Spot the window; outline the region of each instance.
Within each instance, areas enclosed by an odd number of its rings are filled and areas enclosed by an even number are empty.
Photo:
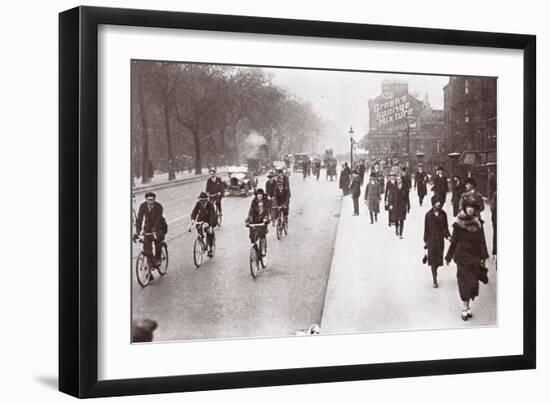
[[[465,94],[469,94],[469,84],[468,80],[465,80],[464,84],[464,88]]]

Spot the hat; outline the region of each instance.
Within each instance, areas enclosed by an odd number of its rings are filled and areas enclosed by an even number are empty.
[[[274,176],[274,174],[270,172],[267,176],[269,178],[273,178]]]
[[[258,188],[255,193],[256,195],[260,194],[265,195],[265,193],[263,189],[262,188]]]
[[[371,172],[370,176],[371,178],[375,178],[376,180],[376,174],[373,172]]]
[[[216,171],[216,169],[214,168],[210,168],[209,171],[211,173],[215,173]]]
[[[463,207],[465,208],[469,206],[473,207],[474,209],[479,211],[481,207],[480,206],[478,202],[477,202],[473,199],[469,198],[465,198],[463,201]]]
[[[475,179],[471,177],[469,177],[465,180],[465,184],[470,184],[474,187],[476,187],[477,184]]]
[[[431,201],[433,207],[437,202],[439,202],[441,203],[441,201],[438,195],[434,195],[433,197],[432,195]]]
[[[206,192],[201,192],[199,196],[199,199],[208,199],[208,196]]]

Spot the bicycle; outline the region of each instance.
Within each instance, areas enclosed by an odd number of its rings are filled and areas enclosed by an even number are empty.
[[[156,255],[156,243],[152,242],[153,250],[152,257],[148,257],[144,249],[140,252],[137,258],[135,268],[137,281],[141,287],[145,287],[150,283],[152,276],[152,270],[156,268],[160,275],[163,276],[167,273],[169,259],[167,245],[164,241],[160,243],[161,253],[161,260],[158,267],[151,268],[149,264],[149,258],[154,258]],[[138,240],[143,246],[144,244],[145,237],[153,237],[155,233],[145,233],[138,236]]]
[[[214,206],[216,212],[217,218],[217,223],[219,227],[221,227],[222,221],[222,214],[217,204],[218,198],[220,198],[220,207],[221,205],[221,196],[217,194],[209,194],[208,196],[209,200]]]
[[[276,231],[277,239],[281,241],[283,233],[288,236],[288,219],[283,213],[283,206],[279,206],[275,207],[277,213],[276,214],[277,221],[276,222]]]
[[[256,279],[260,272],[262,268],[266,268],[266,262],[265,258],[267,251],[267,241],[265,237],[258,238],[257,228],[267,226],[268,223],[262,223],[258,224],[249,224],[246,226],[254,228],[254,241],[251,247],[250,252],[250,272],[253,279]]]
[[[200,267],[203,261],[203,257],[208,250],[207,244],[205,241],[205,237],[204,232],[209,225],[205,222],[196,222],[195,225],[197,232],[197,237],[194,243],[193,250],[193,258],[196,268]],[[215,240],[215,233],[213,233],[212,251],[208,258],[213,258],[215,253],[215,249],[216,245]],[[189,232],[192,230],[189,228]]]

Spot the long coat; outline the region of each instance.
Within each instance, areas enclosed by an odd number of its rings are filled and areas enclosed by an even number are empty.
[[[349,168],[347,167],[341,170],[340,177],[339,181],[340,189],[347,191],[349,187],[350,183],[350,176],[351,172]]]
[[[436,214],[433,208],[425,214],[424,237],[424,242],[427,248],[428,254],[428,265],[438,267],[443,265],[444,247],[444,238],[451,237],[448,228],[448,222],[446,212],[440,209]]]
[[[406,219],[407,211],[408,194],[408,190],[405,184],[401,184],[401,188],[397,185],[390,188],[390,192],[387,199],[388,203],[391,208],[389,216],[389,220],[392,222]]]
[[[428,177],[426,173],[427,172],[422,171],[422,172],[417,171],[414,178],[415,180],[414,186],[417,190],[418,197],[419,196],[426,196],[427,194],[427,187]]]
[[[356,176],[356,177],[352,179],[350,186],[350,192],[354,198],[358,198],[360,195],[361,190],[360,192],[361,181],[359,176]]]
[[[448,186],[447,177],[443,176],[439,177],[441,176],[436,175],[433,180],[433,185],[432,190],[436,196],[440,198],[442,204],[444,203],[446,199],[446,195],[448,191]]]
[[[462,194],[465,192],[465,187],[464,183],[460,182],[459,184],[455,184],[455,186],[453,190],[452,199],[451,199],[453,207],[453,216],[457,216],[461,208],[460,203]]]
[[[379,186],[378,182],[375,179],[374,183],[371,182],[367,183],[365,190],[365,196],[364,198],[367,203],[368,210],[374,213],[379,213],[380,209],[380,199],[381,201]]]
[[[446,262],[452,259],[457,263],[457,280],[460,297],[462,301],[467,301],[478,296],[479,290],[479,280],[481,280],[481,272],[480,270],[481,260],[485,260],[488,256],[483,226],[483,221],[475,216],[469,217],[460,212],[453,226],[453,231],[450,245],[445,258]]]

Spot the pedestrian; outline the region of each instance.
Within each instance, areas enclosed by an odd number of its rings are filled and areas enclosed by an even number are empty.
[[[363,186],[365,173],[366,171],[366,166],[364,161],[362,160],[359,165],[358,170],[360,182],[360,185]]]
[[[359,199],[361,190],[360,187],[361,186],[360,182],[360,178],[359,174],[357,170],[353,170],[351,180],[350,191],[353,201],[353,205],[354,211],[353,216],[358,216],[359,214]]]
[[[431,197],[432,209],[427,212],[425,216],[424,235],[424,247],[427,251],[427,263],[431,268],[433,284],[433,288],[438,288],[437,275],[438,267],[443,266],[444,248],[444,239],[450,239],[450,234],[448,228],[448,222],[446,213],[442,209],[441,203],[436,196]]]
[[[386,211],[388,211],[388,226],[391,227],[392,223],[390,207],[390,203],[394,198],[395,189],[397,185],[396,182],[396,178],[395,173],[390,173],[388,183],[386,184],[384,200],[384,206]]]
[[[422,206],[424,198],[427,194],[427,190],[428,176],[424,171],[422,163],[420,163],[414,177],[414,187],[417,191],[417,194],[419,198],[419,205]]]
[[[465,185],[463,182],[461,177],[456,174],[453,178],[453,191],[451,200],[453,207],[453,217],[457,216],[460,210],[460,202],[462,195],[466,190]]]
[[[491,207],[491,218],[493,230],[493,235],[492,254],[494,262],[496,260],[497,250],[497,191],[495,190],[492,195],[490,209]]]
[[[483,279],[486,275],[485,261],[488,256],[483,226],[483,222],[476,213],[480,209],[476,201],[467,199],[465,200],[462,208],[455,220],[451,239],[451,243],[445,258],[447,266],[453,258],[457,266],[457,281],[460,298],[463,304],[461,318],[466,321],[473,316],[470,305],[473,300],[479,295],[479,281]],[[484,283],[488,280],[485,278]]]
[[[344,197],[345,196],[349,194],[349,190],[351,171],[347,163],[348,162],[345,162],[342,167],[342,169],[340,173],[340,178],[339,182],[340,188],[343,192]]]
[[[410,176],[407,171],[407,167],[403,166],[401,169],[401,178],[404,186],[406,190],[407,200],[407,213],[411,212],[410,211],[410,191],[412,184]]]
[[[370,179],[365,189],[365,195],[364,199],[369,211],[370,219],[370,223],[373,224],[375,220],[377,223],[377,217],[380,210],[380,206],[379,208],[381,198],[379,189],[379,185],[376,176],[376,175],[373,171],[370,175]]]
[[[401,176],[396,176],[396,184],[394,188],[392,193],[389,198],[389,210],[390,222],[393,222],[395,225],[395,230],[396,236],[403,240],[403,235],[404,223],[406,218],[407,212],[407,198],[408,192],[406,186],[403,182]]]
[[[380,167],[380,164],[377,160],[374,164],[373,171],[376,177],[378,182],[380,195],[382,195],[385,191],[385,179],[384,174]]]
[[[433,185],[432,189],[433,193],[437,196],[439,201],[441,201],[442,207],[445,203],[448,190],[448,182],[447,177],[443,175],[444,170],[442,166],[438,166],[436,170],[436,175],[433,181]]]
[[[484,209],[484,203],[483,196],[476,189],[476,179],[470,177],[465,180],[465,192],[461,195],[460,200],[460,209],[463,209],[467,201],[475,202],[478,207],[476,210],[476,214],[479,218],[481,213]]]

